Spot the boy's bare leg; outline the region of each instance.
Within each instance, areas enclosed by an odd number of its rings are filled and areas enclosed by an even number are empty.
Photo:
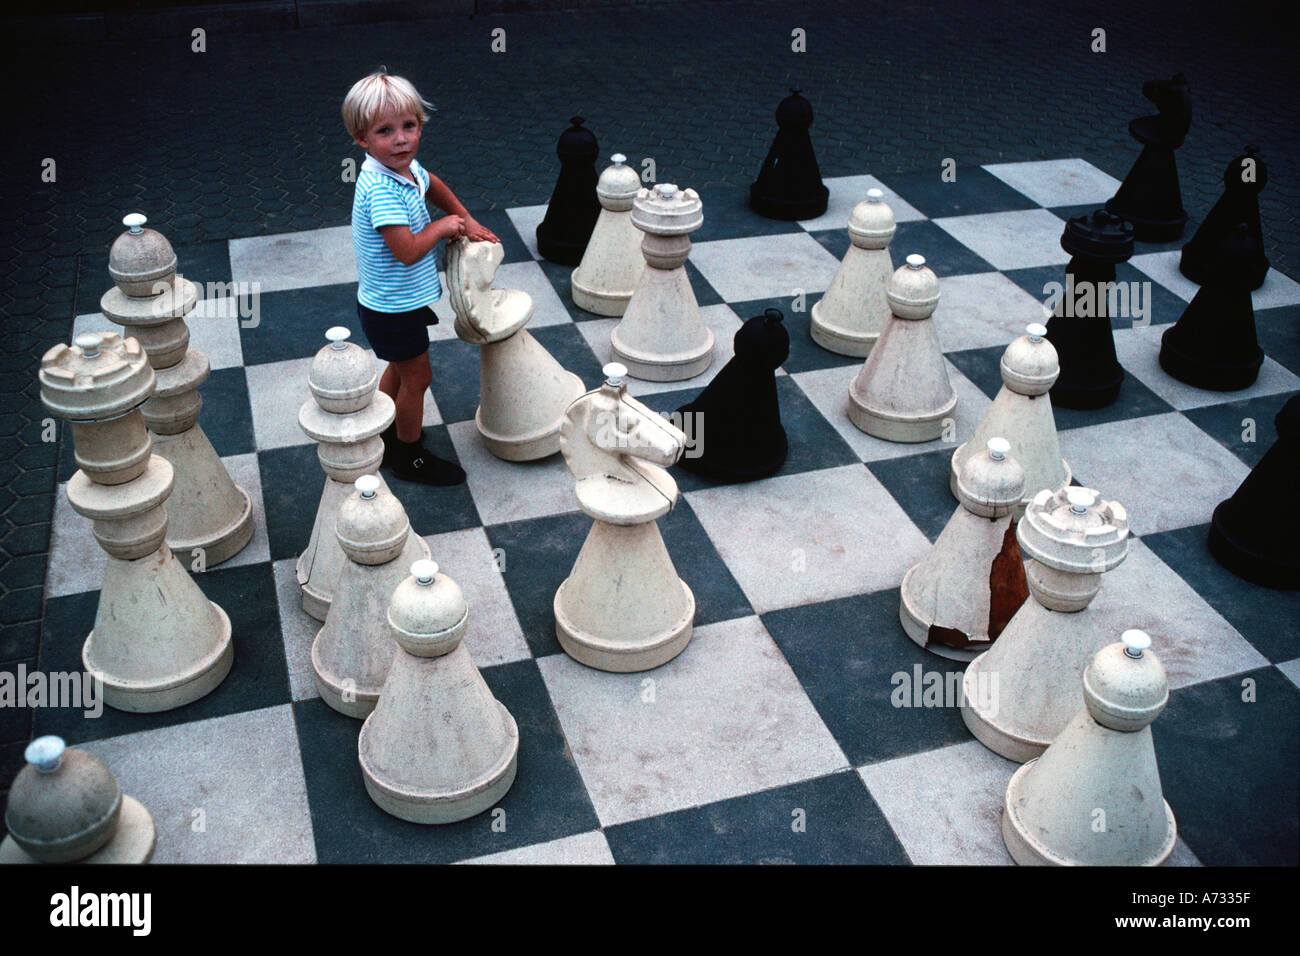
[[[382,374],[379,383],[379,390],[396,401],[398,394],[400,378],[394,363],[389,363]]]
[[[398,440],[406,443],[419,442],[422,432],[424,394],[431,382],[431,372],[427,352],[410,359],[392,363],[387,371],[396,370],[397,387],[394,399],[396,407],[396,430]]]

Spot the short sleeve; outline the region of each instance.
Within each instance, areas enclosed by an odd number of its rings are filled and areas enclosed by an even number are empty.
[[[410,225],[410,216],[398,189],[381,180],[369,194],[369,210],[371,225],[375,228],[392,224]]]

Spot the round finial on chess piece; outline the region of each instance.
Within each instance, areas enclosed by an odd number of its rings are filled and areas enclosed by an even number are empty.
[[[125,216],[122,221],[123,225],[127,226],[131,234],[138,235],[142,233],[142,228],[147,222],[147,217],[139,213],[130,213]]]
[[[626,366],[620,363],[612,362],[603,367],[602,372],[606,377],[606,384],[613,387],[621,387],[624,383],[628,370]]]
[[[611,160],[616,166],[621,167],[626,161],[627,157],[621,153],[616,153],[611,156]]]
[[[369,499],[374,498],[380,486],[380,480],[377,475],[369,474],[359,477],[355,482],[355,486],[362,498]]]
[[[1067,500],[1070,505],[1071,512],[1077,515],[1084,515],[1096,502],[1096,496],[1089,490],[1077,487],[1073,487],[1067,490]]]
[[[1123,632],[1120,639],[1125,646],[1125,653],[1128,657],[1137,659],[1142,657],[1142,652],[1151,647],[1151,638],[1144,631],[1137,629],[1130,629]]]
[[[671,200],[678,192],[677,184],[667,183],[655,185],[655,190],[663,200]]]
[[[1047,333],[1047,329],[1045,325],[1038,323],[1031,323],[1026,327],[1026,331],[1029,336],[1031,341],[1036,343],[1041,342]]]
[[[439,570],[437,563],[430,559],[422,559],[414,562],[411,567],[411,574],[420,586],[428,586],[432,584]]]
[[[64,740],[56,735],[47,735],[35,739],[29,744],[24,752],[24,756],[27,762],[35,766],[38,772],[44,774],[52,773],[60,768],[63,756],[67,748]]]
[[[883,191],[877,188],[870,188],[867,193],[868,201],[873,202],[880,202],[883,198]]]
[[[1006,439],[999,437],[993,437],[988,440],[987,447],[991,459],[997,461],[1003,461],[1010,449],[1010,444]]]
[[[83,358],[93,358],[97,357],[99,353],[99,349],[103,342],[103,337],[101,333],[91,332],[79,334],[75,337],[74,344],[81,350]]]
[[[351,333],[346,327],[336,326],[327,330],[325,334],[327,340],[331,343],[331,347],[337,350],[341,350],[345,348]]]
[[[906,263],[909,268],[918,270],[925,266],[926,262],[925,258],[919,254],[913,253],[906,256]]]

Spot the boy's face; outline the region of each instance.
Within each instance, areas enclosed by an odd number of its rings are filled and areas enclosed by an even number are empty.
[[[356,142],[382,164],[400,174],[409,176],[409,167],[418,150],[421,128],[418,118],[415,114],[390,112],[378,115],[363,134]]]

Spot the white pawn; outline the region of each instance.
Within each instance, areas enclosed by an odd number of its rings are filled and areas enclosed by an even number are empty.
[[[1157,866],[1167,859],[1175,846],[1177,832],[1174,814],[1163,796],[1150,726],[1168,702],[1167,674],[1156,656],[1148,650],[1151,640],[1142,630],[1127,630],[1119,643],[1110,644],[1096,654],[1082,676],[1084,705],[1043,754],[1017,770],[1007,786],[1001,829],[1009,854],[1021,865]]]
[[[890,311],[885,285],[894,271],[888,247],[896,231],[895,217],[890,207],[882,201],[883,191],[874,188],[867,191],[868,199],[856,205],[847,226],[851,243],[825,295],[811,309],[810,332],[814,341],[823,348],[841,355],[864,357],[868,355],[888,322]]]
[[[970,661],[995,640],[1029,594],[1012,514],[1021,498],[1025,476],[1017,460],[1006,457],[1010,447],[1006,440],[996,436],[987,442],[987,453],[970,459],[958,491],[960,504],[925,558],[907,572],[901,584],[900,620],[909,637],[924,649],[953,660]]]
[[[1045,489],[1054,492],[1069,485],[1072,471],[1062,457],[1048,391],[1059,375],[1060,367],[1055,347],[1045,337],[1047,328],[1036,323],[1027,326],[1027,334],[1016,339],[1005,350],[1000,363],[1003,385],[969,440],[956,449],[951,460],[950,488],[956,497],[964,463],[994,436],[1009,436],[1015,443],[1017,460],[1025,472],[1026,479],[1023,497],[1017,509],[1019,515],[1038,491]]]
[[[602,208],[580,264],[571,275],[572,299],[578,307],[592,313],[607,316],[622,316],[645,267],[645,259],[641,251],[642,233],[631,220],[630,212],[641,185],[640,178],[635,171],[624,165],[627,157],[618,152],[611,157],[612,165],[602,172],[597,185],[597,195]]]
[[[939,281],[920,255],[912,254],[890,279],[885,292],[892,312],[887,325],[859,373],[849,385],[848,415],[853,424],[868,435],[894,442],[924,442],[940,438],[958,400],[948,380],[944,358],[931,317],[940,299]]]
[[[395,588],[385,617],[398,646],[376,707],[363,724],[358,741],[358,754],[367,792],[383,810],[404,820],[425,824],[451,823],[487,810],[501,800],[516,778],[518,742],[517,724],[505,706],[494,698],[463,643],[469,612],[461,589],[429,559],[413,563],[410,575]]]

